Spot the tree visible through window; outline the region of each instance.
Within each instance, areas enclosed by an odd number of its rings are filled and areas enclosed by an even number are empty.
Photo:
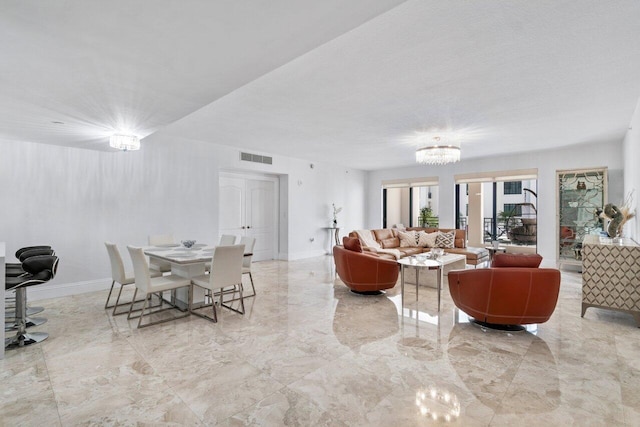
[[[522,182],[520,181],[511,181],[509,182],[504,182],[504,186],[503,193],[506,194],[521,194],[522,192]]]

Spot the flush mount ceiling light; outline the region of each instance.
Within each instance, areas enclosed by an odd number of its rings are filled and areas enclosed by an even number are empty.
[[[110,146],[117,149],[124,151],[134,151],[140,149],[140,141],[138,137],[134,135],[115,134],[110,137]]]
[[[416,161],[421,164],[440,165],[457,162],[460,160],[461,150],[458,143],[451,139],[447,139],[437,136],[432,138],[430,142],[425,146],[416,150]]]

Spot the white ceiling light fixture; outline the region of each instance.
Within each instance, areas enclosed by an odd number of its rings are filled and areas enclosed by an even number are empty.
[[[436,135],[426,146],[416,150],[416,162],[423,164],[436,165],[441,165],[460,161],[461,150],[458,142],[451,138],[444,138]]]
[[[134,135],[119,134],[115,134],[110,137],[110,146],[119,150],[126,151],[134,151],[140,149],[140,141],[138,137]]]

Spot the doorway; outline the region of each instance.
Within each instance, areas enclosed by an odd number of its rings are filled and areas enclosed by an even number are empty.
[[[221,173],[219,181],[219,233],[240,236],[254,237],[256,241],[253,253],[253,260],[258,261],[274,259],[278,251],[278,207],[279,181],[277,177],[266,175],[257,175],[226,173]]]
[[[494,172],[492,173],[456,176],[456,228],[466,229],[469,246],[483,246],[493,241],[497,241],[500,245],[517,246],[536,251],[537,242],[537,170]]]
[[[383,213],[382,218],[382,228],[389,228],[398,226],[413,227],[438,227],[439,223],[438,210],[438,177],[432,177],[407,180],[402,180],[383,181],[382,186]]]

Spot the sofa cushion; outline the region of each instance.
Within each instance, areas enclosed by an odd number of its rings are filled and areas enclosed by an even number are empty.
[[[343,245],[345,249],[356,252],[363,252],[361,244],[359,239],[345,236],[344,238],[343,236]]]
[[[372,231],[377,241],[380,242],[384,240],[396,237],[397,237],[398,230],[388,229],[374,229]]]
[[[398,233],[400,241],[400,247],[416,247],[418,239],[417,234],[415,231],[410,231],[402,232],[404,231],[399,231]]]
[[[403,257],[405,256],[409,256],[419,254],[423,252],[423,248],[413,247],[406,247],[404,248],[399,248],[400,252],[401,252]]]
[[[417,246],[424,248],[431,248],[436,247],[437,238],[439,234],[438,232],[429,233],[422,231],[418,231],[418,239]]]
[[[445,249],[445,253],[461,254],[466,255],[468,264],[474,264],[477,262],[487,261],[489,257],[489,253],[485,248],[468,247],[466,248],[449,248]]]
[[[382,248],[396,248],[400,247],[400,240],[398,237],[395,237],[386,239],[380,241]]]
[[[455,234],[455,230],[447,232],[442,232],[438,233],[436,240],[436,246],[440,248],[454,248]]]
[[[517,267],[534,268],[538,268],[542,260],[542,256],[538,254],[514,254],[498,253],[494,255],[492,263],[492,267]]]

